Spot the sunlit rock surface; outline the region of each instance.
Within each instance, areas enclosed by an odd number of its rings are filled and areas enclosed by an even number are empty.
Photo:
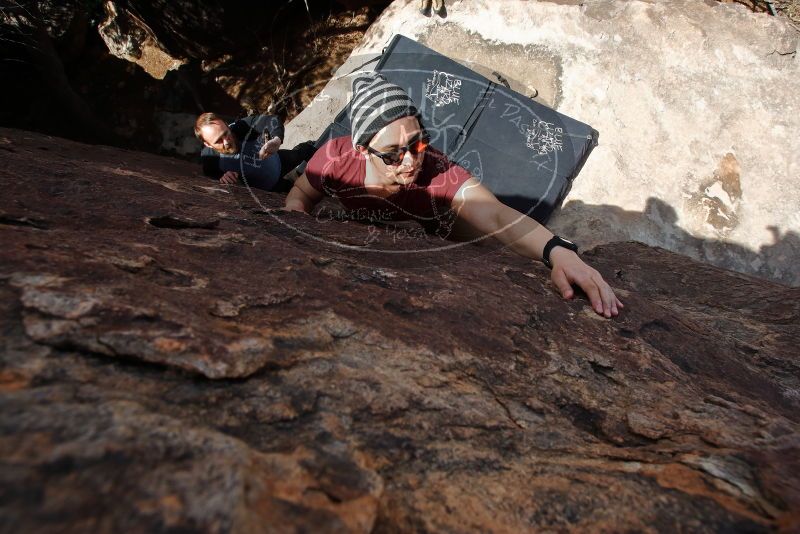
[[[583,254],[617,289],[627,308],[613,321],[597,317],[582,297],[566,302],[556,294],[545,267],[490,245],[453,245],[404,227],[376,227],[337,219],[335,206],[327,203],[316,217],[263,211],[283,205],[281,196],[214,184],[189,163],[141,153],[80,144],[26,132],[0,129],[0,185],[0,310],[0,524],[19,532],[152,532],[170,530],[217,532],[421,532],[631,531],[756,532],[800,529],[800,363],[800,290],[704,265],[667,251],[635,243],[614,243]]]
[[[397,0],[377,19],[336,77],[286,131],[290,142],[316,137],[346,103],[354,68],[371,69],[374,63],[363,66],[398,33],[413,38],[493,79],[493,70],[503,75],[514,89],[598,129],[600,142],[577,178],[563,208],[551,221],[552,228],[586,246],[623,240],[635,240],[676,251],[708,263],[800,287],[800,136],[800,110],[798,33],[785,18],[753,13],[741,4],[691,0],[647,1],[632,0],[486,1],[448,0],[446,17],[419,15],[417,0]]]

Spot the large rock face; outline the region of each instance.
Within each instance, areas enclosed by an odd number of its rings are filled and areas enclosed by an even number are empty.
[[[447,18],[420,16],[416,1],[396,0],[371,27],[360,46],[312,105],[293,121],[288,133],[300,140],[317,136],[346,101],[351,79],[347,74],[382,49],[394,34],[404,34],[491,77],[494,70],[506,76],[513,88],[600,130],[600,141],[575,183],[566,203],[550,225],[586,246],[631,239],[677,251],[705,262],[800,286],[800,181],[800,111],[798,33],[784,18],[752,13],[742,5],[680,0],[660,2],[618,0],[533,2],[527,0],[479,1],[447,1]]]
[[[800,364],[800,291],[698,263],[665,250],[634,243],[607,244],[585,255],[622,294],[627,308],[615,321],[598,318],[581,298],[566,302],[557,295],[543,266],[489,245],[458,245],[416,235],[412,227],[374,227],[339,219],[335,205],[327,203],[316,217],[265,211],[283,204],[280,196],[218,186],[185,162],[0,128],[0,150],[4,155],[0,209],[0,329],[0,523],[21,532],[152,532],[170,529],[213,532],[442,531],[518,532],[547,530],[749,532],[800,528]]]

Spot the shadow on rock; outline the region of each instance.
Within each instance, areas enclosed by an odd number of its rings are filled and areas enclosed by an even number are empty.
[[[653,246],[659,246],[716,266],[764,278],[795,287],[800,285],[800,269],[794,260],[800,256],[800,235],[791,230],[782,232],[778,226],[767,226],[773,237],[773,244],[763,244],[757,252],[742,245],[728,241],[703,238],[692,235],[678,225],[678,213],[673,207],[659,199],[650,197],[643,212],[628,210],[612,205],[592,205],[576,200],[567,202],[563,208],[555,214],[549,225],[553,231],[568,236],[580,243],[583,249],[588,249],[600,244],[618,241],[636,240]]]

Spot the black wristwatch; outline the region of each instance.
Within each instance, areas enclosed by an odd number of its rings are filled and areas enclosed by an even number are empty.
[[[560,246],[577,253],[578,247],[576,244],[559,236],[554,236],[548,241],[544,247],[542,255],[542,261],[548,268],[552,269],[552,264],[550,260],[550,254],[553,248]]]

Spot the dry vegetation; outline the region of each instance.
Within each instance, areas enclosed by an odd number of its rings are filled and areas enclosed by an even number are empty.
[[[225,57],[220,62],[206,67],[228,94],[240,101],[250,101],[257,110],[280,114],[288,121],[299,113],[321,90],[334,72],[346,59],[376,17],[375,13],[366,8],[355,11],[331,14],[321,21],[306,21],[306,25],[288,29],[284,35],[264,44],[257,59],[250,57]]]

